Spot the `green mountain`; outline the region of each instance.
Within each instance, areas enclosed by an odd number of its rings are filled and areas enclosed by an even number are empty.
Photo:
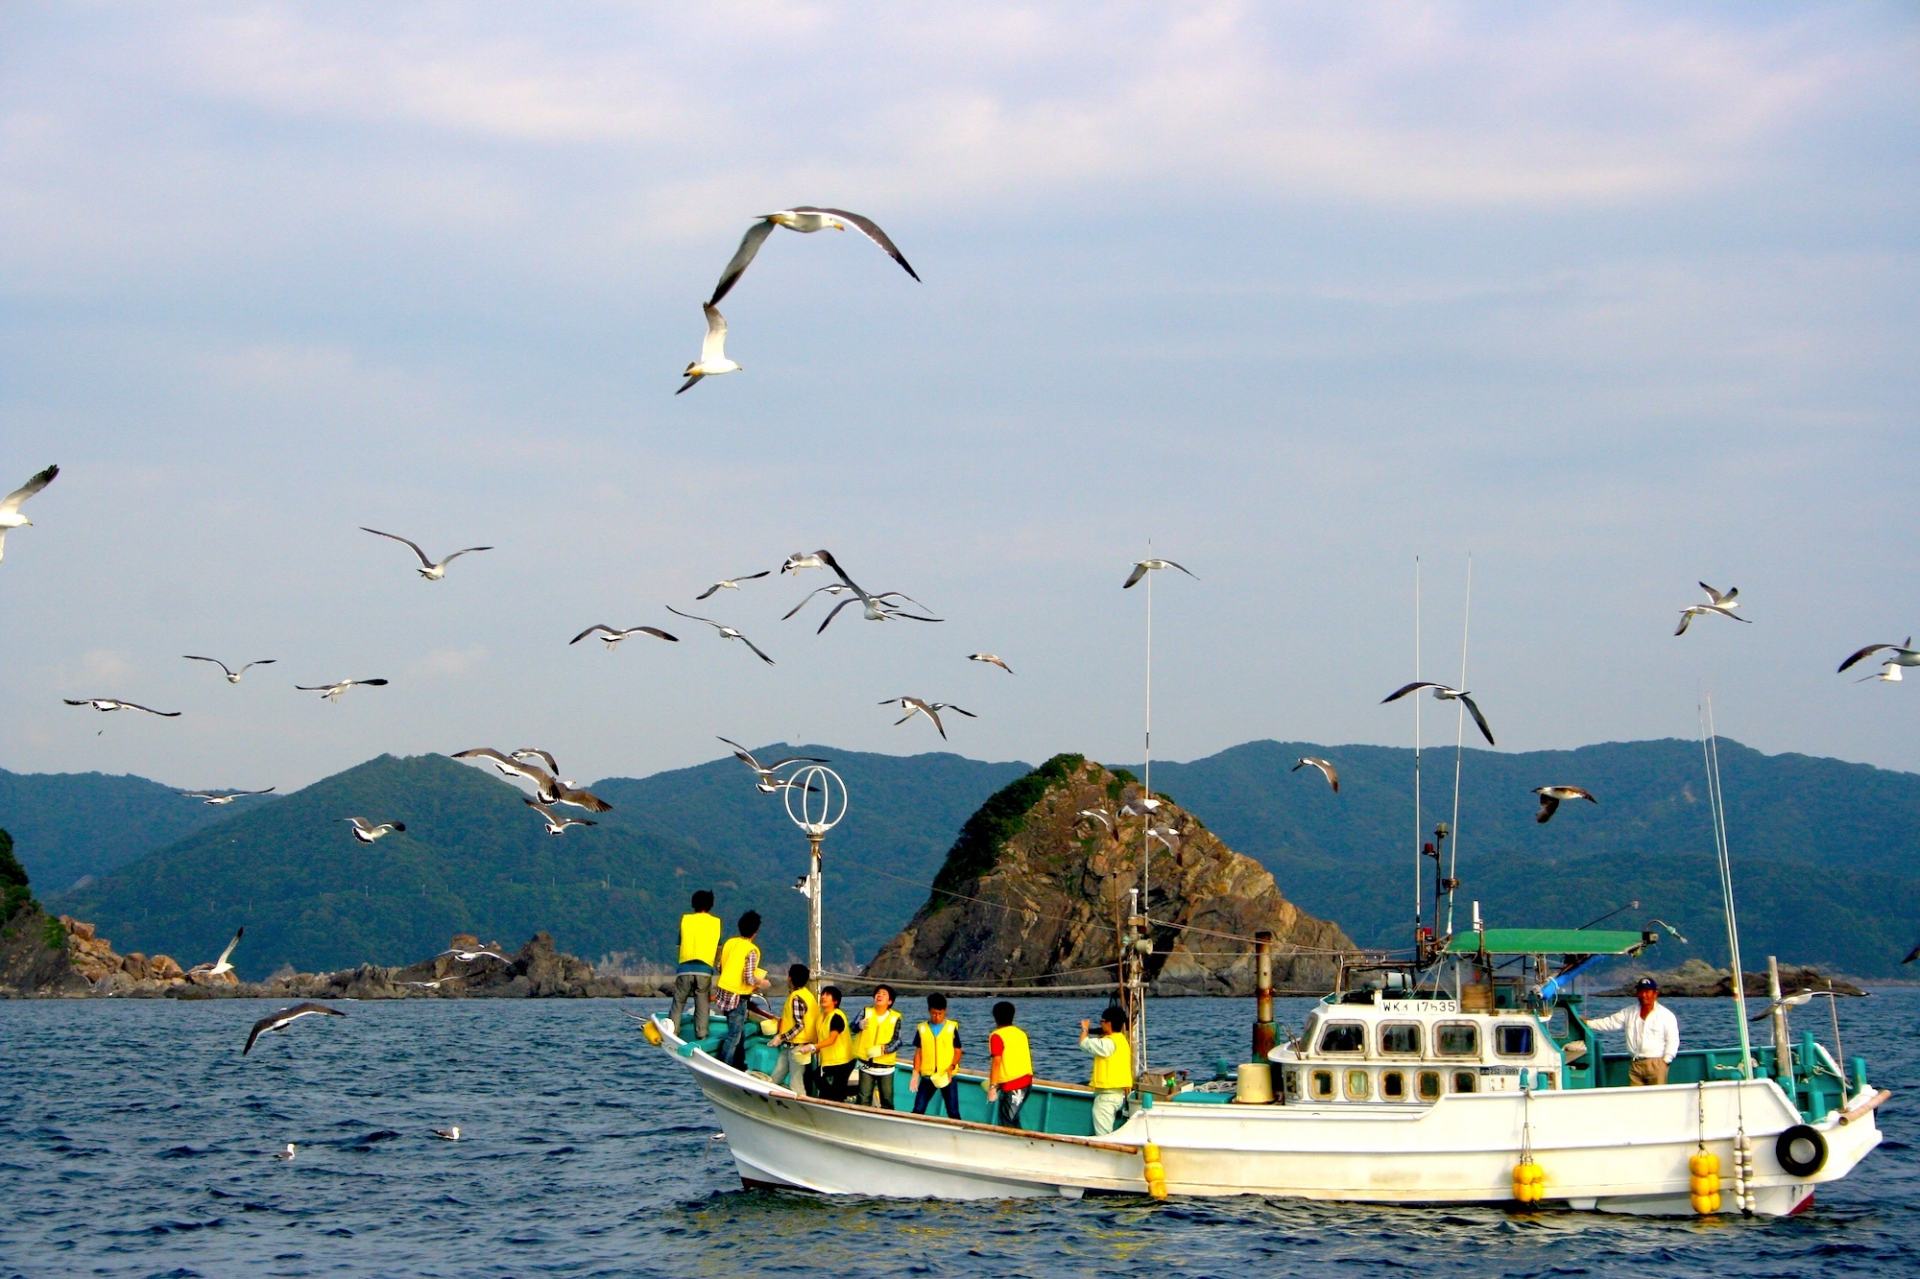
[[[0,824],[14,833],[23,865],[44,896],[66,888],[85,876],[99,876],[258,804],[271,802],[271,797],[235,801],[231,806],[210,806],[181,796],[177,790],[140,777],[101,774],[23,774],[0,769]]]

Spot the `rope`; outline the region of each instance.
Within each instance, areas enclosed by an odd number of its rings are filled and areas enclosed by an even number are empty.
[[[984,985],[909,980],[889,978],[869,978],[852,974],[822,973],[822,977],[849,984],[870,987],[885,985],[915,990],[934,990],[975,994],[1084,992],[1091,991],[1113,991],[1114,982],[1038,986]],[[1046,978],[1018,978],[1010,980],[1040,981]],[[1118,965],[1106,965],[1100,967],[1109,968]]]

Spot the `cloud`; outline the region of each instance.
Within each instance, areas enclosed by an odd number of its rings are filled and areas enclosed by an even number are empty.
[[[488,663],[489,651],[487,646],[476,644],[463,647],[447,647],[432,650],[414,659],[407,667],[409,677],[434,680],[457,680],[471,675]]]

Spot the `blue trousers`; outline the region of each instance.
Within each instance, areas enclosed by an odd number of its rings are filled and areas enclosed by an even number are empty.
[[[961,1119],[957,1080],[951,1080],[943,1089],[937,1089],[930,1078],[922,1077],[913,1106],[913,1114],[928,1114],[929,1105],[937,1091],[943,1099],[950,1118]]]
[[[717,1057],[721,1062],[738,1067],[744,1063],[744,1042],[749,1009],[747,999],[743,997],[726,1015],[727,1028],[719,1046]],[[736,1060],[736,1054],[740,1055],[740,1060]]]

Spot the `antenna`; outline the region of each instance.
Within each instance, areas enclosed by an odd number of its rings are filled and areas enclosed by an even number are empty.
[[[1456,745],[1451,831],[1452,838],[1446,879],[1448,883],[1446,933],[1451,936],[1453,929],[1453,897],[1459,847],[1458,837],[1460,796],[1464,743],[1465,701],[1461,700],[1457,706]],[[1461,653],[1461,672],[1459,688],[1463,693],[1470,691],[1467,680],[1468,638],[1470,627],[1473,554],[1469,553],[1467,558],[1466,597],[1463,619],[1463,633]]]

